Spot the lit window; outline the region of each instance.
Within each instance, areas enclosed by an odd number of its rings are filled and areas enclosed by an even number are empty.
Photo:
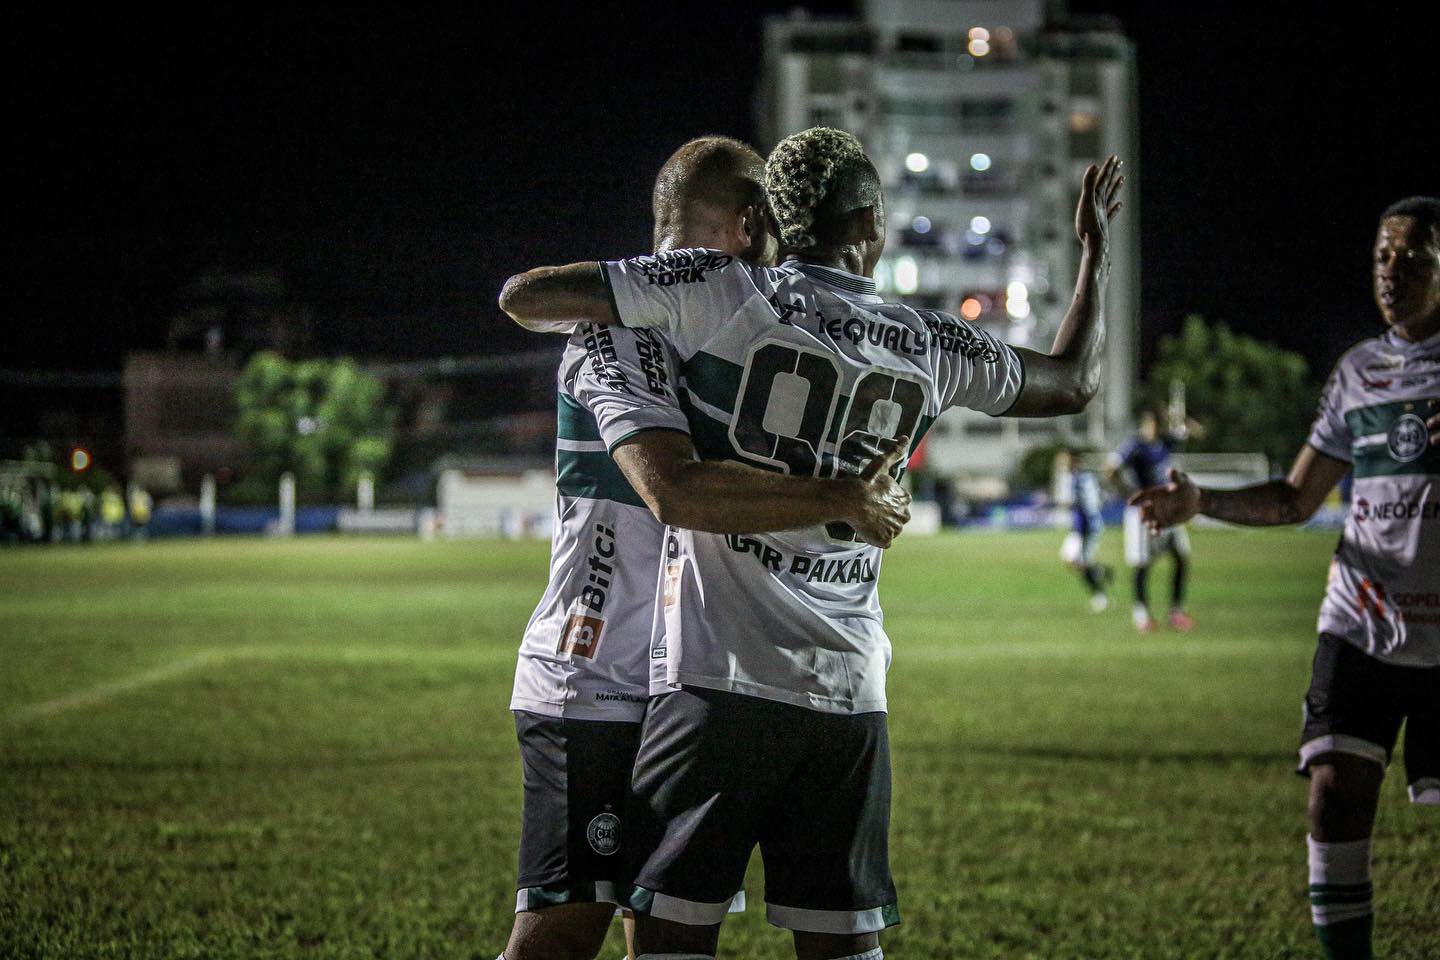
[[[919,174],[925,172],[929,167],[929,161],[927,156],[922,153],[914,152],[907,155],[905,162],[906,169],[913,173]]]
[[[982,305],[980,301],[973,297],[968,297],[962,302],[960,310],[962,317],[970,321],[978,320],[982,312]]]
[[[983,27],[974,27],[969,30],[968,35],[968,40],[979,40],[987,42],[991,39],[989,31]]]
[[[971,155],[969,162],[972,169],[979,172],[987,171],[992,166],[992,160],[988,154],[982,152]]]
[[[1028,288],[1025,283],[1017,280],[1010,283],[1007,287],[1006,295],[1009,302],[1021,302],[1028,301]]]
[[[977,38],[969,40],[967,47],[970,54],[978,58],[986,56],[990,51],[990,45],[988,40]]]
[[[914,293],[918,287],[918,265],[913,257],[903,256],[897,261],[894,273],[894,278],[897,291],[903,295]]]
[[[970,229],[975,233],[982,236],[988,233],[992,226],[991,221],[983,215],[979,215],[972,218],[970,225]]]
[[[1073,133],[1086,133],[1096,130],[1099,124],[1099,119],[1096,114],[1084,111],[1074,111],[1070,117],[1070,128]]]
[[[1028,318],[1030,314],[1030,306],[1026,300],[1013,301],[1007,298],[1006,310],[1010,317],[1018,320],[1022,320]]]
[[[91,464],[91,458],[88,452],[81,448],[77,448],[72,452],[71,461],[71,467],[74,472],[82,472],[88,469]]]
[[[928,234],[932,228],[932,224],[928,217],[921,215],[914,218],[911,226],[913,231],[918,234]]]

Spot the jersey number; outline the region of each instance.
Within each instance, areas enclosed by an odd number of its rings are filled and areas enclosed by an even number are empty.
[[[926,403],[922,386],[916,381],[873,369],[861,376],[847,405],[837,413],[840,366],[833,355],[769,340],[753,347],[744,366],[730,439],[744,458],[796,475],[831,476],[859,469],[881,439],[905,434],[914,439]],[[846,523],[826,524],[831,538],[844,541],[857,540],[854,530]],[[823,454],[824,443],[833,430],[839,431],[834,455]],[[903,464],[891,472],[898,478],[903,472]]]

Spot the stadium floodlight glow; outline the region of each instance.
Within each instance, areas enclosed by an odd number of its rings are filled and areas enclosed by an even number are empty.
[[[972,169],[978,172],[983,172],[991,168],[992,160],[988,154],[982,152],[978,152],[971,155],[969,162]]]
[[[1030,314],[1030,306],[1027,300],[1012,300],[1007,297],[1006,308],[1007,312],[1010,317],[1017,320],[1022,320],[1028,318]]]
[[[917,152],[912,152],[905,157],[905,166],[910,172],[918,174],[923,173],[929,168],[929,162],[928,158],[925,154]]]
[[[970,39],[967,48],[970,54],[977,58],[986,56],[990,51],[990,46],[988,40],[978,38]]]
[[[1006,291],[1007,301],[1012,302],[1028,302],[1028,287],[1024,282],[1017,280],[1009,283]]]
[[[970,223],[970,229],[977,234],[982,236],[988,233],[992,226],[991,221],[986,217],[982,215],[978,215],[973,217]]]
[[[75,472],[83,472],[91,466],[92,459],[88,451],[82,448],[77,448],[72,451],[70,461],[71,469]]]
[[[985,27],[971,27],[968,33],[968,40],[980,40],[988,42],[991,38],[990,33]]]
[[[968,297],[962,302],[960,310],[962,317],[967,320],[972,321],[978,319],[983,310],[983,306],[979,300],[973,297]]]
[[[918,288],[918,265],[913,257],[903,256],[896,262],[894,273],[895,286],[898,292],[903,295],[913,294]]]
[[[911,227],[914,232],[921,235],[926,234],[931,230],[932,224],[928,217],[921,215],[917,215],[912,221]]]

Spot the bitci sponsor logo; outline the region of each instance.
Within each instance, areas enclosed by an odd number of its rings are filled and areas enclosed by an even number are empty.
[[[568,618],[565,624],[557,653],[563,656],[593,659],[596,653],[605,622],[601,619],[587,616],[576,612]]]

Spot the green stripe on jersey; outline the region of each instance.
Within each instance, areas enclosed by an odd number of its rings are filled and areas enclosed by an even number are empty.
[[[1345,412],[1346,423],[1355,442],[1351,449],[1355,478],[1435,474],[1440,473],[1440,447],[1429,444],[1429,432],[1424,422],[1440,408],[1440,402],[1432,399],[1415,399],[1356,408]],[[1360,442],[1365,438],[1376,438],[1369,442]]]
[[[572,397],[561,392],[558,396],[557,413],[557,435],[559,439],[582,441],[598,441],[602,439],[598,424],[593,414]]]
[[[739,364],[705,352],[699,352],[681,363],[681,371],[688,387],[698,399],[711,406],[726,413],[733,413],[744,368]]]
[[[646,509],[645,503],[626,480],[621,470],[606,453],[597,451],[577,452],[557,449],[557,492],[566,496],[609,501]]]

